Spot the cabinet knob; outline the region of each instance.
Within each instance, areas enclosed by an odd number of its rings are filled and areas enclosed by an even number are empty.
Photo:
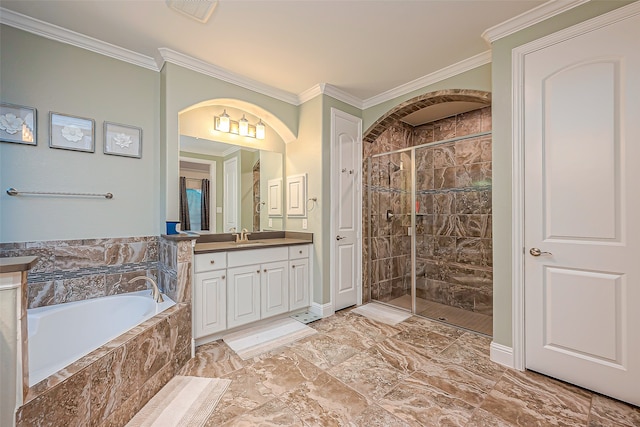
[[[267,269],[262,270],[266,273],[267,271]]]
[[[223,280],[227,277],[225,275],[222,275],[221,279]]]
[[[210,264],[213,264],[211,265],[215,264],[215,260],[210,260]]]
[[[299,254],[302,254],[302,250],[301,251],[300,249]]]
[[[260,272],[259,268],[257,271],[258,275]]]
[[[294,265],[292,265],[292,267],[294,270],[296,266]]]

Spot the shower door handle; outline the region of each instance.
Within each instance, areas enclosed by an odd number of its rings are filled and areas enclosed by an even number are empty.
[[[533,256],[537,257],[543,255],[552,255],[552,253],[548,252],[542,251],[538,248],[531,248],[529,251],[529,253]]]

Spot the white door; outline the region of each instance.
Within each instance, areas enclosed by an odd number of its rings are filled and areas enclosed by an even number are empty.
[[[333,240],[332,267],[334,311],[357,304],[361,301],[361,202],[361,166],[362,162],[361,119],[332,108],[331,112],[332,176],[332,236]]]
[[[232,229],[239,232],[240,215],[238,195],[239,191],[238,178],[238,158],[234,157],[224,161],[223,166],[223,232],[230,232]]]
[[[287,261],[281,261],[261,265],[261,319],[289,311],[289,304],[288,263]]]
[[[640,406],[640,220],[640,84],[640,8],[636,7],[636,15],[580,35],[567,38],[524,56],[525,260],[525,363],[527,368]]]

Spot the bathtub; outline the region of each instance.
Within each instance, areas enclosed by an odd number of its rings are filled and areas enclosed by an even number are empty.
[[[43,307],[28,310],[28,337],[29,387],[34,385],[127,331],[176,304],[163,294],[164,302],[159,304],[152,299],[149,289],[141,291]]]

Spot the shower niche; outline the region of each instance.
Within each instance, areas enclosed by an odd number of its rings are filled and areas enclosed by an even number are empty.
[[[414,125],[398,120],[390,124],[372,141],[365,138],[364,157],[365,189],[363,193],[365,236],[364,278],[365,298],[407,310],[413,313],[492,336],[492,285],[491,138],[491,113],[489,105],[476,109],[419,125]]]

